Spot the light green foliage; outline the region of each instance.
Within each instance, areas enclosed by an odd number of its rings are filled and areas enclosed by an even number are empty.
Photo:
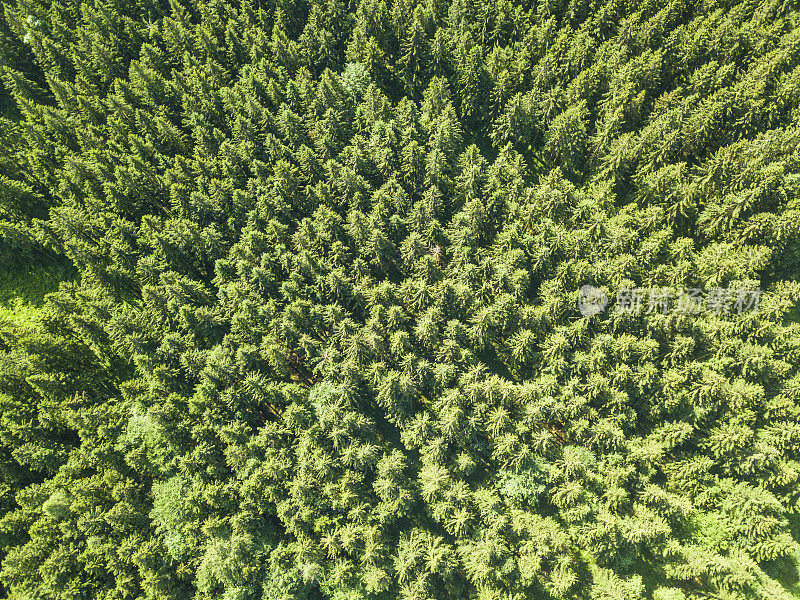
[[[797,596],[800,496],[800,211],[800,12],[792,2],[511,1],[293,0],[287,2],[2,0],[0,38],[0,254],[16,266],[0,282],[0,443],[0,595],[15,599],[374,600],[769,600]],[[614,295],[621,288],[762,288],[760,309],[742,314],[616,313],[581,317],[575,297],[584,284]]]

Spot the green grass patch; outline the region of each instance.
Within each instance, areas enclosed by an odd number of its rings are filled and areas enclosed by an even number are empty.
[[[74,274],[67,267],[52,265],[48,266],[38,265],[28,269],[20,268],[0,273],[0,320],[9,320],[20,325],[31,321],[41,309],[46,294],[57,290],[60,281],[72,279]]]

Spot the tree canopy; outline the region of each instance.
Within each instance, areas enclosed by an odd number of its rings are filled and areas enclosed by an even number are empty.
[[[0,259],[17,270],[38,261],[64,265],[64,281],[29,318],[0,320],[0,597],[25,600],[788,600],[800,596],[800,6],[792,0],[540,0],[536,2],[453,0],[2,0],[0,32]],[[582,316],[575,301],[586,284],[614,299],[619,290],[743,290],[761,299],[748,311],[614,311]]]

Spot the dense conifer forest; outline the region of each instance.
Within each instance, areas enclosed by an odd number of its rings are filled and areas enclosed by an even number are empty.
[[[792,0],[0,0],[0,599],[43,600],[797,600],[800,590],[800,4]]]

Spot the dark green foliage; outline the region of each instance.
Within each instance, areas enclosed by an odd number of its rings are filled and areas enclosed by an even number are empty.
[[[791,2],[431,1],[125,2],[3,0],[1,81],[14,103],[0,124],[0,252],[70,262],[76,272],[28,326],[12,321],[0,328],[0,581],[9,599],[501,599],[740,600],[796,597],[800,561],[800,323],[796,317],[800,292],[800,12]],[[742,314],[578,314],[575,293],[587,283],[608,291],[641,287],[763,289],[759,310]]]

